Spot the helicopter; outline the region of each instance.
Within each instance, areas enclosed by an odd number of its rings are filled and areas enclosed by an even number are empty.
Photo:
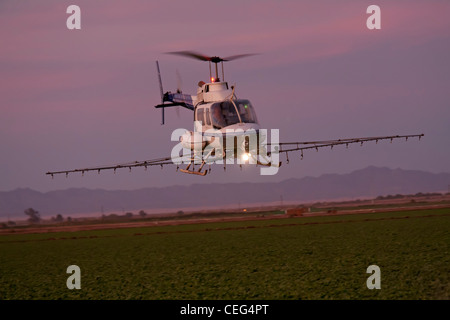
[[[300,152],[302,160],[304,150],[332,147],[339,145],[346,145],[360,143],[362,147],[363,142],[387,140],[417,138],[421,139],[425,134],[380,136],[372,137],[348,138],[319,141],[278,142],[278,135],[272,135],[269,143],[267,130],[261,128],[257,118],[255,109],[249,99],[237,98],[235,91],[235,85],[230,85],[225,80],[223,63],[229,61],[247,57],[255,54],[240,54],[222,58],[218,56],[209,56],[191,51],[168,52],[168,53],[196,59],[209,62],[209,82],[199,81],[196,95],[183,94],[179,87],[174,94],[170,91],[164,92],[162,84],[159,62],[156,61],[157,73],[161,98],[161,103],[153,107],[161,109],[162,119],[161,124],[165,125],[165,108],[182,107],[194,111],[194,131],[184,130],[178,134],[179,144],[173,149],[170,157],[161,158],[111,165],[60,171],[49,171],[47,175],[65,174],[66,178],[70,173],[96,171],[111,170],[115,173],[117,169],[143,167],[176,165],[176,170],[185,173],[204,176],[211,171],[211,164],[223,164],[225,171],[228,164],[236,162],[241,166],[247,164],[253,164],[275,170],[264,174],[274,174],[283,163],[278,160],[280,154],[286,154],[286,163],[289,164],[289,152]],[[219,77],[219,63],[221,67],[221,77]],[[209,169],[202,170],[205,165],[209,165]],[[196,164],[200,165],[199,169],[194,169]],[[183,164],[187,164],[185,168],[179,168]],[[212,69],[214,63],[214,74]]]

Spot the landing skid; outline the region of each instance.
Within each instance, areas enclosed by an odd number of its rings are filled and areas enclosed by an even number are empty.
[[[203,172],[198,171],[194,171],[186,169],[180,169],[180,172],[191,174],[199,175],[204,176],[206,175],[208,171],[206,170]]]
[[[269,167],[273,166],[276,167],[280,167],[282,164],[282,162],[279,162],[278,165],[274,164],[270,163],[272,162],[267,163],[263,163],[259,161],[257,161],[257,165],[259,165]]]
[[[187,169],[180,169],[179,171],[184,173],[193,174],[197,175],[204,176],[208,173],[208,170],[206,170],[202,172],[203,167],[207,161],[203,160],[198,170],[191,170],[190,168],[193,162],[191,161],[189,164],[186,168]],[[278,164],[272,163],[273,162],[263,163],[257,160],[257,165],[259,165],[267,167],[280,167],[282,164],[282,162],[278,162]]]
[[[180,172],[191,174],[199,175],[204,176],[206,175],[208,171],[206,170],[202,172],[203,171],[201,171],[205,163],[205,161],[203,161],[199,169],[195,171],[196,170],[189,170],[190,167],[192,163],[192,160],[187,167],[185,168],[187,169],[180,169]]]

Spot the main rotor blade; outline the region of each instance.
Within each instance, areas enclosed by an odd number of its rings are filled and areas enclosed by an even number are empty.
[[[238,55],[235,55],[223,58],[222,60],[225,61],[229,61],[245,57],[249,56],[258,55],[256,54],[242,54]]]
[[[211,57],[198,53],[190,51],[179,51],[175,52],[167,52],[167,54],[172,54],[184,56],[189,57],[200,60],[205,61],[211,61]]]
[[[223,61],[229,61],[249,56],[255,55],[257,54],[242,54],[230,56],[223,58],[216,56],[209,56],[195,52],[191,51],[180,51],[176,52],[167,52],[168,54],[172,54],[184,56],[196,59],[203,61],[210,61],[214,63],[217,63]]]

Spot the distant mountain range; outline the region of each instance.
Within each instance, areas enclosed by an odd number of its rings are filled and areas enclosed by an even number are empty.
[[[42,217],[52,216],[57,214],[70,215],[105,212],[105,214],[115,211],[120,212],[169,208],[185,208],[214,207],[274,202],[282,200],[286,202],[296,201],[301,202],[366,198],[374,198],[381,195],[398,194],[414,194],[420,192],[446,192],[450,181],[450,173],[433,174],[428,172],[385,168],[371,166],[348,174],[326,174],[316,177],[294,178],[274,183],[257,183],[195,184],[188,186],[174,186],[161,188],[155,187],[128,191],[120,190],[112,191],[97,189],[93,190],[81,188],[53,191],[44,193],[28,189],[18,189],[7,192],[0,192],[0,218],[25,219],[24,210],[30,207],[40,212]]]

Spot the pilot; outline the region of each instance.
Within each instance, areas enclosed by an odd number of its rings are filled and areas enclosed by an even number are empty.
[[[216,105],[217,106],[213,106],[212,115],[212,121],[214,126],[220,128],[222,128],[226,126],[226,123],[221,112],[221,108],[220,107]]]

